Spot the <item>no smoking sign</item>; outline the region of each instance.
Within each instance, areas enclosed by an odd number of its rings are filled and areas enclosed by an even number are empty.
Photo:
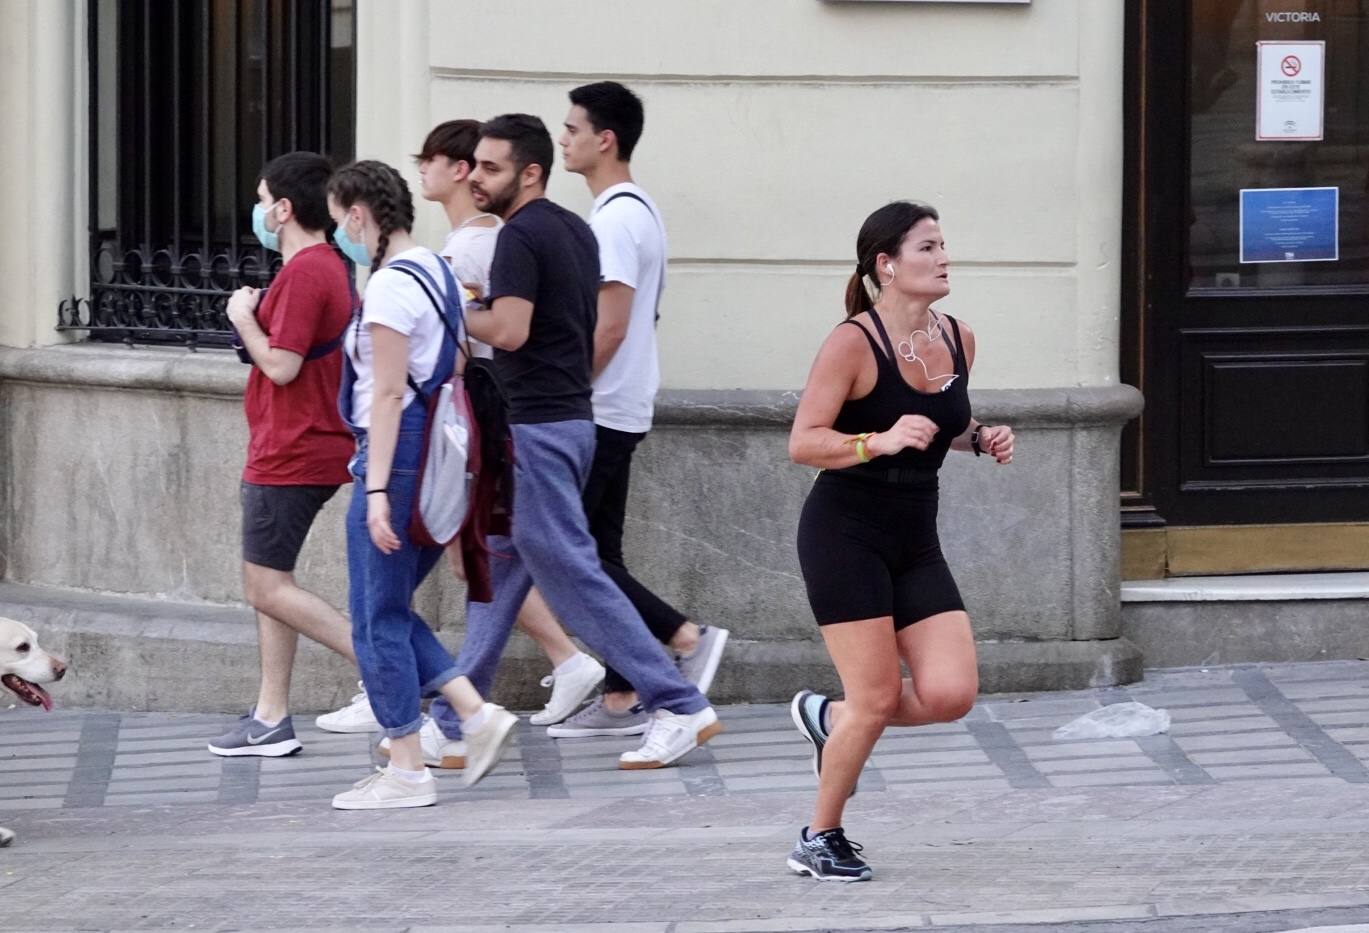
[[[1256,108],[1255,140],[1286,142],[1323,140],[1324,88],[1326,48],[1324,40],[1289,41],[1281,40],[1257,41]]]

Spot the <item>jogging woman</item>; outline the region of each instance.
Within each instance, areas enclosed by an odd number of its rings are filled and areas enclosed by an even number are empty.
[[[958,589],[941,553],[937,532],[938,471],[949,449],[989,455],[1002,465],[1012,461],[1014,437],[1009,426],[986,426],[974,420],[966,387],[976,348],[971,328],[931,306],[949,293],[948,260],[936,210],[927,205],[897,201],[870,214],[857,235],[857,266],[846,291],[847,320],[829,335],[818,354],[797,410],[789,445],[793,461],[822,469],[802,511],[798,532],[799,558],[812,609],[844,688],[840,702],[805,690],[790,705],[795,724],[812,745],[819,786],[815,811],[788,860],[789,868],[821,880],[860,881],[872,878],[872,870],[842,829],[843,808],[873,747],[887,725],[910,726],[958,720],[971,709],[978,689],[974,637]],[[902,677],[901,661],[912,677]]]
[[[412,240],[413,204],[407,184],[395,169],[377,161],[361,161],[338,170],[330,181],[328,200],[338,246],[356,265],[372,267],[363,302],[347,332],[340,411],[358,439],[351,465],[354,493],[346,520],[350,602],[354,645],[366,693],[389,746],[390,764],[332,799],[338,809],[374,809],[425,806],[436,803],[436,782],[424,764],[420,743],[420,697],[441,691],[463,722],[466,784],[479,780],[499,760],[517,717],[482,700],[426,624],[411,607],[415,590],[442,555],[442,548],[417,546],[408,536],[427,421],[426,397],[452,376],[458,348],[447,330],[461,328],[459,288],[444,261]],[[456,314],[448,313],[447,298],[455,293]]]

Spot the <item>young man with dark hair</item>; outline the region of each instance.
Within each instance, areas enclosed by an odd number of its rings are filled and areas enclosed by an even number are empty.
[[[325,236],[330,225],[325,189],[333,170],[329,160],[313,152],[293,152],[272,160],[261,171],[253,214],[253,229],[264,248],[281,253],[285,262],[267,290],[242,287],[230,299],[226,311],[253,363],[243,403],[251,437],[241,486],[244,590],[247,600],[257,611],[262,678],[257,703],[235,728],[208,743],[210,752],[224,756],[285,756],[301,750],[287,709],[291,675],[300,632],[356,663],[350,625],[334,607],[297,585],[292,571],[315,516],[341,485],[350,482],[347,464],[356,447],[336,408],[340,379],[339,338],[351,318],[352,302],[347,270]],[[333,731],[371,731],[376,723],[363,693],[347,708],[329,716],[341,720]]]
[[[715,626],[697,625],[634,578],[626,566],[622,548],[633,453],[651,427],[659,376],[656,322],[667,263],[666,235],[659,208],[633,180],[628,162],[645,126],[642,101],[622,83],[606,81],[578,87],[569,93],[571,104],[560,140],[565,169],[583,176],[595,200],[588,220],[597,240],[601,274],[594,341],[592,402],[597,444],[582,502],[605,570],[634,606],[653,635],[675,653],[681,672],[705,694],[711,688],[729,632]],[[607,673],[603,696],[547,732],[557,738],[628,734],[629,730],[644,731],[649,721],[628,681],[611,668]]]
[[[442,204],[451,228],[439,253],[451,266],[458,282],[479,285],[481,294],[488,291],[489,270],[501,222],[497,215],[483,211],[476,207],[470,191],[469,175],[474,165],[474,150],[479,137],[480,121],[468,119],[446,121],[430,131],[415,159],[419,168],[422,198]]]
[[[624,674],[654,718],[641,748],[620,756],[620,769],[656,768],[671,764],[722,730],[716,714],[701,693],[681,675],[624,595],[602,570],[580,498],[593,461],[595,436],[591,405],[591,374],[599,282],[598,248],[590,228],[579,217],[546,199],[545,188],[552,159],[552,140],[541,119],[516,113],[495,118],[482,126],[471,183],[476,205],[505,218],[492,265],[488,308],[467,313],[470,334],[496,347],[495,361],[509,396],[516,465],[512,538],[491,540],[491,549],[507,557],[493,562],[494,601],[488,604],[468,603],[468,632],[457,662],[479,692],[487,693],[516,616],[534,584],[557,616],[591,648]]]

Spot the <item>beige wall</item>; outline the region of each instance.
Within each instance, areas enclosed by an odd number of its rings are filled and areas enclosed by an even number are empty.
[[[574,85],[608,76],[625,81],[646,99],[647,127],[633,169],[663,208],[671,236],[673,265],[660,330],[667,387],[784,389],[800,386],[821,337],[841,318],[841,295],[854,261],[854,238],[863,218],[884,201],[905,196],[931,201],[940,209],[952,259],[954,295],[941,306],[975,325],[981,347],[974,382],[979,387],[1016,388],[1111,384],[1117,380],[1118,250],[1120,228],[1123,8],[1110,0],[1035,0],[1029,5],[835,3],[822,0],[600,0],[593,4],[514,0],[489,5],[468,0],[359,0],[358,154],[402,164],[417,185],[409,155],[439,120],[520,110],[539,114],[556,133]],[[550,196],[581,212],[590,202],[582,180],[556,169]],[[420,205],[420,235],[435,244],[444,224],[437,207]]]
[[[0,0],[0,86],[6,89],[0,97],[0,203],[4,208],[5,223],[0,226],[0,282],[6,283],[0,310],[0,344],[21,347],[51,344],[62,339],[54,329],[59,301],[76,292],[85,276],[86,221],[85,216],[85,24],[83,0]]]

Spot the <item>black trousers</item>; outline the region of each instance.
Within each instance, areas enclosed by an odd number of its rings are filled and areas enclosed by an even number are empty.
[[[625,564],[622,544],[630,480],[631,461],[636,448],[646,435],[619,431],[596,425],[596,450],[582,500],[590,531],[596,542],[602,567],[639,613],[654,636],[665,645],[688,618],[657,596],[632,576]],[[606,692],[632,692],[632,686],[611,668],[607,671],[604,688]]]

